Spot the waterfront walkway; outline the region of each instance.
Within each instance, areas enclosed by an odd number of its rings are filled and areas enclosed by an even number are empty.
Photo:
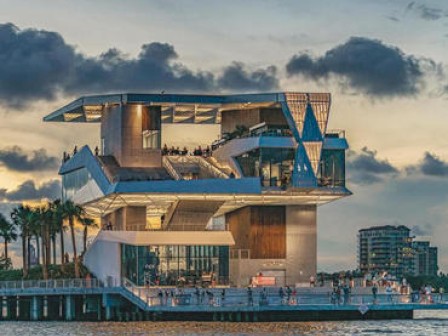
[[[54,310],[56,315],[67,320],[75,320],[79,312],[94,311],[98,319],[119,319],[129,312],[141,314],[152,314],[152,318],[168,319],[215,320],[263,320],[263,314],[272,320],[295,320],[356,319],[372,316],[371,318],[412,318],[413,310],[448,310],[448,295],[435,294],[428,296],[393,294],[379,294],[375,299],[369,294],[332,295],[332,289],[327,287],[299,288],[288,294],[284,287],[282,295],[279,288],[202,288],[138,287],[126,280],[106,285],[97,280],[68,279],[64,280],[0,282],[0,289],[2,318],[21,317],[24,310],[30,310],[26,315],[33,321],[49,315],[48,311]]]

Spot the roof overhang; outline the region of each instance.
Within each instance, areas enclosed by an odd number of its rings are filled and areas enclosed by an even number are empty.
[[[342,187],[334,188],[321,188],[297,191],[273,191],[261,194],[192,194],[158,193],[126,193],[112,194],[90,202],[83,204],[83,206],[90,215],[97,216],[105,215],[123,207],[130,206],[146,206],[148,216],[159,216],[165,213],[173,203],[186,200],[199,202],[204,201],[212,201],[223,202],[223,204],[214,215],[216,217],[245,206],[268,205],[322,205],[342,198],[351,195],[350,191]]]
[[[129,93],[121,94],[86,96],[78,99],[44,117],[44,122],[77,122],[88,123],[101,121],[102,114],[105,109],[111,106],[126,104],[156,105],[162,107],[162,123],[184,123],[207,124],[217,124],[221,123],[221,112],[226,110],[243,109],[251,109],[259,107],[269,107],[278,106],[285,101],[285,92],[277,93],[244,94],[236,95],[205,95],[183,94],[135,94]]]
[[[137,246],[159,245],[162,246],[170,245],[193,246],[197,245],[214,246],[232,246],[236,244],[230,231],[100,231],[95,241],[102,241],[119,243]]]

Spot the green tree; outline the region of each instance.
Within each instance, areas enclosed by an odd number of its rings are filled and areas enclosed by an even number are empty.
[[[52,213],[50,206],[44,206],[46,207],[41,207],[34,210],[36,215],[36,220],[35,224],[40,230],[40,234],[42,242],[42,245],[43,265],[42,269],[43,277],[46,281],[48,278],[48,267],[51,263],[51,233]]]
[[[21,205],[12,211],[11,216],[13,223],[20,231],[20,234],[22,242],[22,249],[23,271],[22,277],[24,278],[28,277],[29,271],[29,248],[30,228],[31,224],[35,219],[35,214],[30,207]]]
[[[80,222],[84,228],[83,231],[83,250],[82,254],[84,255],[86,251],[87,247],[87,243],[88,231],[89,228],[97,228],[98,226],[94,220],[94,219],[87,217],[82,217],[80,220]]]
[[[80,221],[85,213],[82,207],[76,204],[70,200],[66,200],[63,204],[63,211],[62,215],[64,219],[68,219],[71,236],[73,251],[73,256],[75,267],[75,276],[78,278],[80,275],[78,258],[77,251],[75,233],[75,222],[76,220]]]
[[[4,241],[4,255],[7,260],[8,258],[8,244],[12,242],[17,240],[17,235],[15,226],[9,221],[7,220],[3,214],[0,214],[0,237],[2,237]]]
[[[52,238],[55,250],[55,245],[56,235],[59,234],[60,242],[60,254],[62,269],[64,268],[65,261],[64,257],[65,253],[64,234],[66,230],[66,226],[64,224],[64,217],[65,219],[64,210],[64,204],[60,199],[53,201],[51,205],[51,209],[53,213],[52,219],[53,223],[52,224],[53,227]],[[55,262],[56,265],[56,261]]]

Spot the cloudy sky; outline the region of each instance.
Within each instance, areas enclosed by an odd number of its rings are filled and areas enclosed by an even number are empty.
[[[0,0],[0,148],[0,211],[6,211],[15,203],[40,197],[59,196],[59,184],[56,173],[62,151],[83,144],[97,145],[99,129],[94,125],[42,124],[42,117],[80,95],[123,91],[146,92],[252,92],[285,90],[331,92],[333,101],[329,129],[345,129],[351,146],[347,158],[348,186],[355,194],[344,200],[321,207],[319,211],[319,270],[353,269],[356,265],[356,233],[358,229],[374,225],[401,224],[411,227],[416,235],[431,236],[433,244],[438,245],[441,270],[448,271],[448,94],[448,3],[442,0],[424,1],[386,0],[254,1],[195,1],[104,0],[100,1]],[[181,129],[176,131],[182,140],[191,141],[189,130]]]

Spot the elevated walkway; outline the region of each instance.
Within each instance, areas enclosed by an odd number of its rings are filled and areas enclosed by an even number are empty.
[[[430,300],[417,300],[409,295],[379,295],[374,302],[371,295],[351,295],[347,298],[342,296],[336,303],[327,293],[309,291],[305,293],[279,295],[279,288],[254,288],[250,290],[243,288],[206,288],[202,289],[188,288],[182,289],[170,287],[154,288],[137,287],[125,278],[115,281],[111,280],[106,284],[96,280],[68,279],[66,280],[31,281],[0,282],[1,308],[1,319],[38,320],[53,319],[82,320],[93,313],[95,320],[176,320],[203,321],[313,321],[372,319],[411,319],[415,310],[448,310],[448,295],[432,295]]]

